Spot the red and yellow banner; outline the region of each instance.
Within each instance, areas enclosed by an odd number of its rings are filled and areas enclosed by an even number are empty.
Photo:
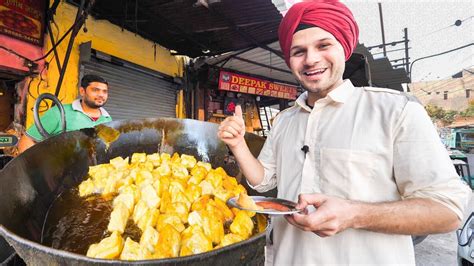
[[[47,1],[43,0],[0,0],[0,33],[7,35],[42,46],[43,44],[43,34],[45,15],[45,5]]]
[[[225,71],[221,71],[220,73],[218,89],[221,90],[245,93],[258,95],[286,99],[295,100],[297,95],[297,88],[294,86],[272,82],[260,79],[238,74]]]

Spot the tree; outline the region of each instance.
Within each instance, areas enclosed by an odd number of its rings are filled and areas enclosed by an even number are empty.
[[[469,103],[469,105],[467,109],[463,111],[459,112],[460,116],[465,117],[474,117],[474,100],[471,100]]]
[[[429,104],[425,106],[425,108],[428,114],[431,118],[433,122],[442,122],[444,126],[448,125],[454,122],[455,119],[458,112],[453,110],[445,110],[441,107],[435,105],[431,105]],[[473,113],[474,111],[474,105],[473,107]]]

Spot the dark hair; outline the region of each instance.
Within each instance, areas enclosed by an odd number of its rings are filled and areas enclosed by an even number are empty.
[[[103,83],[107,85],[108,87],[108,82],[103,78],[97,75],[91,74],[87,74],[86,76],[85,74],[81,80],[81,88],[82,86],[85,90],[89,85],[90,83],[95,82]]]

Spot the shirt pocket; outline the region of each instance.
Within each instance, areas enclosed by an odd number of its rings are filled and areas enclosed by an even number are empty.
[[[366,201],[372,201],[379,197],[375,194],[384,193],[374,188],[378,186],[376,180],[376,162],[377,158],[376,154],[366,151],[343,149],[334,149],[326,148],[321,150],[320,179],[320,187],[323,194],[341,197],[346,199]]]

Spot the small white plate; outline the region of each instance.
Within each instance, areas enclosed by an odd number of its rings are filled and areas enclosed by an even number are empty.
[[[237,203],[238,196],[231,198],[227,201],[227,205],[243,210],[250,211],[257,213],[272,215],[284,215],[297,213],[303,211],[295,208],[297,203],[290,201],[282,199],[269,197],[257,196],[249,196],[257,205],[262,206],[257,203],[262,202],[276,203],[285,208],[285,207],[289,210],[279,210],[272,208],[266,208],[262,210],[254,210],[243,208]]]

